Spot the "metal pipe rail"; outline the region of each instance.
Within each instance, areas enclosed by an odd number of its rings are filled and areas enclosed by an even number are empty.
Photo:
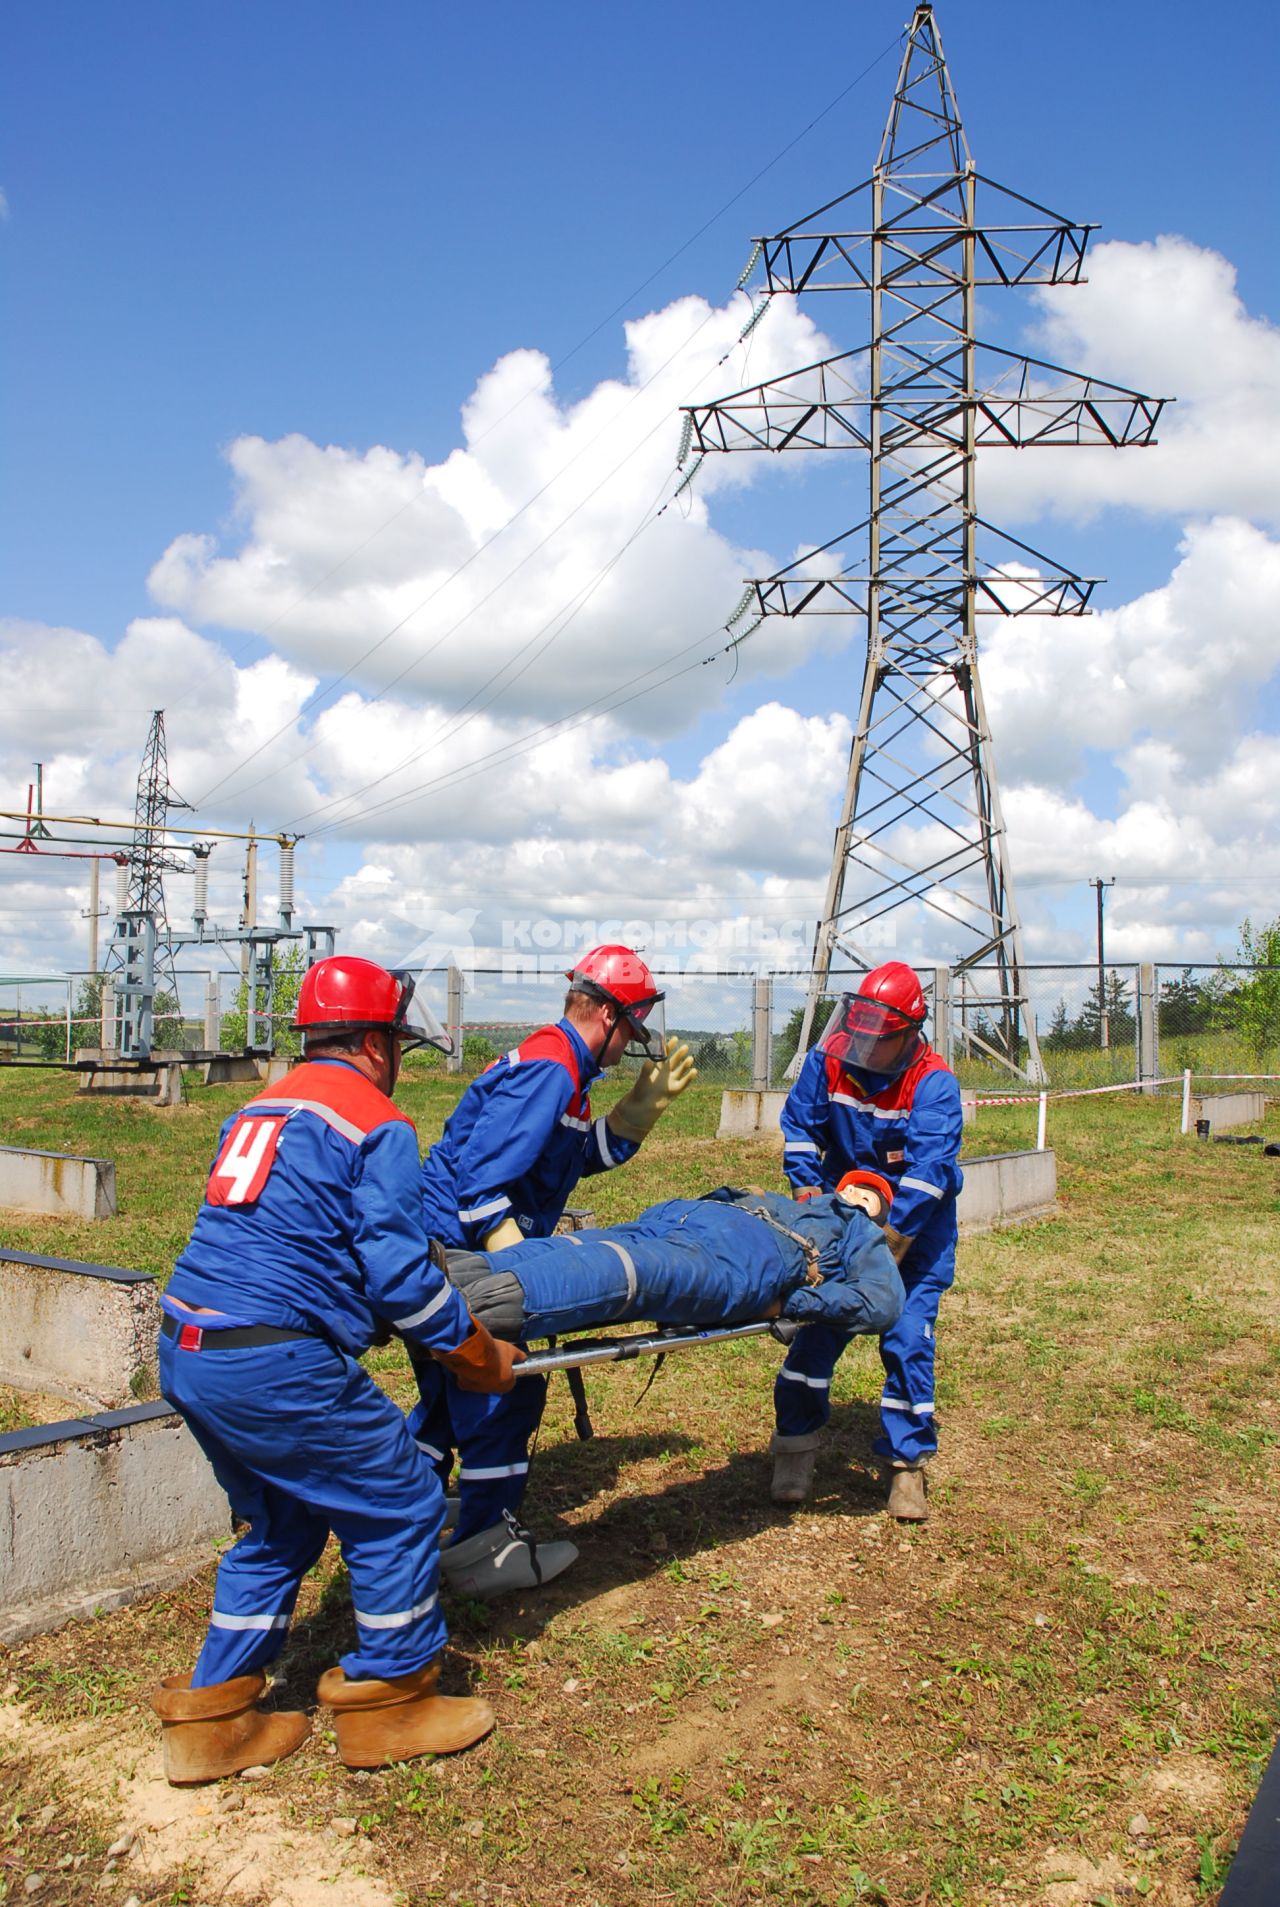
[[[742,1325],[673,1327],[615,1338],[586,1338],[562,1348],[533,1353],[513,1368],[514,1377],[546,1374],[553,1371],[577,1369],[598,1364],[625,1361],[746,1337],[770,1335],[783,1345],[790,1345],[800,1327],[795,1321],[781,1319],[753,1321]]]

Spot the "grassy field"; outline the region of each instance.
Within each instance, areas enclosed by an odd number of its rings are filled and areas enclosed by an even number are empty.
[[[554,1385],[527,1505],[539,1532],[573,1532],[582,1561],[539,1597],[451,1608],[450,1686],[483,1688],[499,1711],[498,1733],[466,1758],[356,1777],[340,1768],[326,1730],[270,1778],[181,1795],[165,1788],[144,1696],[150,1679],[191,1661],[203,1631],[213,1567],[175,1594],[0,1652],[0,1899],[24,1899],[27,1875],[42,1875],[41,1902],[384,1906],[450,1903],[847,1907],[1211,1905],[1277,1728],[1277,1440],[1280,1436],[1280,1163],[1253,1149],[1180,1140],[1175,1102],[1126,1098],[1055,1104],[1049,1130],[1060,1164],[1058,1218],[964,1244],[940,1325],[941,1446],[927,1526],[887,1525],[870,1458],[880,1374],[873,1346],[856,1346],[841,1363],[814,1502],[792,1517],[769,1506],[767,1443],[776,1348],[752,1342],[670,1360],[642,1397],[647,1373],[617,1366],[587,1380],[598,1437],[576,1443],[564,1386]],[[171,1113],[130,1102],[78,1103],[64,1074],[0,1075],[6,1141],[115,1157],[121,1215],[98,1226],[0,1220],[5,1243],[165,1272],[187,1236],[218,1124],[238,1095],[201,1089]],[[777,1148],[714,1139],[718,1093],[692,1093],[630,1168],[580,1190],[604,1223],[655,1199],[731,1181],[777,1183]],[[283,1671],[295,1702],[345,1644],[350,1598],[333,1553],[307,1582]],[[968,1148],[987,1152],[1030,1143],[1033,1113],[984,1111]],[[436,1133],[457,1089],[430,1079],[404,1093],[425,1143]],[[406,1401],[411,1391],[399,1352],[378,1353],[380,1379]],[[105,1850],[123,1828],[139,1839],[113,1866]]]

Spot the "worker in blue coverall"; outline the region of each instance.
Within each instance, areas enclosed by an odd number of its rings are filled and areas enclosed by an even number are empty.
[[[445,1245],[497,1252],[515,1242],[552,1235],[580,1178],[620,1167],[633,1156],[662,1113],[697,1077],[688,1048],[666,1038],[659,991],[645,962],[630,948],[614,944],[594,948],[571,970],[563,1017],[521,1042],[469,1085],[422,1168],[422,1192],[426,1229]],[[417,1365],[422,1401],[409,1418],[415,1439],[446,1483],[456,1447],[460,1459],[458,1521],[442,1560],[444,1575],[480,1599],[546,1583],[576,1560],[577,1548],[567,1541],[538,1544],[515,1521],[528,1476],[530,1442],[542,1417],[547,1386],[545,1377],[523,1379],[508,1398],[470,1395],[435,1366]],[[606,1116],[592,1117],[589,1089],[629,1048],[638,1046],[646,1061],[629,1093]]]
[[[494,1341],[443,1275],[422,1220],[416,1131],[391,1098],[405,1047],[447,1041],[406,977],[356,957],[317,962],[303,978],[296,1022],[304,1037],[304,1062],[225,1123],[192,1235],[162,1300],[161,1389],[182,1415],[247,1530],[221,1560],[208,1633],[193,1673],[163,1678],[151,1700],[163,1723],[166,1775],[176,1784],[208,1780],[292,1753],[309,1733],[305,1714],[262,1712],[263,1670],[282,1650],[302,1578],[335,1532],[350,1576],[357,1646],[320,1680],[319,1699],[334,1708],[339,1753],[352,1768],[464,1748],[487,1733],[495,1719],[487,1703],[435,1694],[445,1630],[437,1599],[438,1547],[445,1502],[434,1472],[407,1432],[403,1415],[357,1363],[384,1322],[420,1351],[486,1391],[510,1390],[520,1351]]]
[[[903,1279],[907,1300],[898,1322],[879,1339],[884,1374],[880,1435],[873,1446],[888,1468],[888,1511],[901,1521],[923,1521],[928,1514],[924,1468],[937,1449],[934,1388],[935,1330],[941,1294],[954,1281],[962,1124],[960,1091],[953,1072],[922,1037],[927,1005],[914,972],[899,961],[872,970],[857,991],[842,996],[818,1045],[809,1052],[783,1107],[784,1169],[795,1197],[832,1190],[846,1171],[856,1168],[882,1173],[893,1189],[892,1217],[885,1233]],[[776,1379],[773,1499],[784,1504],[803,1501],[810,1490],[821,1428],[828,1420],[833,1370],[848,1340],[841,1332],[814,1325],[801,1330]]]

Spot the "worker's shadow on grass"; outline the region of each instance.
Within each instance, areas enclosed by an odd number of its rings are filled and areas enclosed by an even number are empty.
[[[615,1483],[621,1472],[659,1456],[676,1459],[697,1446],[696,1439],[676,1432],[593,1439],[585,1444],[562,1444],[537,1455],[524,1514],[539,1536],[571,1535],[581,1550],[580,1560],[563,1576],[536,1593],[511,1596],[486,1606],[464,1601],[451,1608],[451,1626],[464,1646],[500,1632],[514,1639],[532,1637],[564,1609],[693,1562],[716,1568],[718,1550],[768,1529],[784,1527],[794,1514],[814,1518],[876,1515],[884,1509],[883,1487],[872,1445],[881,1425],[875,1405],[856,1402],[836,1407],[822,1439],[812,1495],[793,1511],[770,1501],[769,1422],[763,1413],[759,1448],[733,1454],[725,1463],[668,1480],[639,1478],[637,1493],[615,1497],[600,1508],[554,1530],[555,1514],[573,1509]]]

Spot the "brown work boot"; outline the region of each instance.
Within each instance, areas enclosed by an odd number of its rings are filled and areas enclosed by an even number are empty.
[[[794,1505],[806,1501],[811,1491],[817,1455],[821,1440],[818,1433],[787,1435],[775,1432],[770,1447],[774,1460],[771,1482],[771,1501],[781,1505]]]
[[[318,1686],[318,1699],[333,1709],[339,1755],[348,1768],[374,1768],[428,1754],[449,1754],[468,1748],[489,1733],[497,1721],[493,1710],[484,1699],[442,1697],[435,1693],[439,1676],[439,1658],[409,1675],[385,1679],[349,1680],[340,1666],[325,1671]]]
[[[251,1766],[275,1763],[293,1753],[310,1735],[310,1719],[300,1711],[265,1712],[255,1706],[267,1687],[265,1675],[257,1670],[218,1684],[192,1689],[190,1674],[163,1677],[150,1694],[151,1707],[162,1723],[164,1770],[170,1785],[191,1785],[223,1778]]]
[[[887,1503],[888,1513],[896,1519],[905,1522],[923,1522],[929,1517],[924,1466],[914,1467],[894,1467],[890,1475]]]

